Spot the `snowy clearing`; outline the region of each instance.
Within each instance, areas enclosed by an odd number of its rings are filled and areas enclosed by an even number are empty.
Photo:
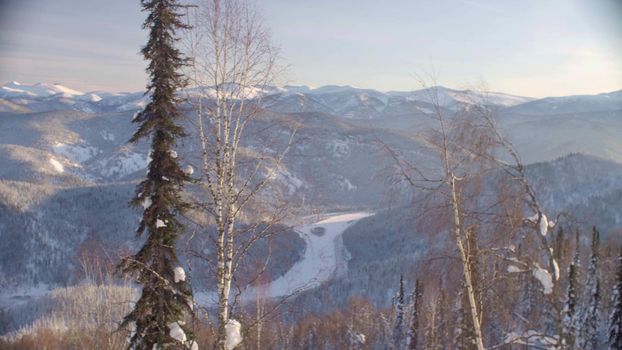
[[[338,263],[337,258],[337,239],[350,225],[359,220],[373,214],[365,212],[358,212],[356,213],[344,214],[332,216],[313,224],[301,226],[296,229],[299,234],[306,242],[306,246],[305,253],[302,260],[297,263],[284,275],[269,284],[268,289],[271,298],[289,295],[295,292],[313,288],[330,279],[336,269]],[[325,227],[325,235],[319,236],[311,233],[311,230],[317,227]]]
[[[346,229],[360,219],[373,215],[373,213],[365,212],[331,215],[315,223],[296,227],[297,233],[305,240],[306,246],[304,257],[282,276],[267,285],[261,287],[260,295],[271,298],[276,298],[290,295],[313,288],[330,279],[342,262],[338,261],[340,257],[338,240]],[[195,294],[195,299],[201,304],[208,305],[216,303],[218,295],[214,292],[199,292]],[[244,291],[242,299],[253,300],[257,294],[254,287],[250,287]],[[323,235],[312,234],[312,229],[322,227],[326,230]]]
[[[54,152],[63,156],[75,163],[80,163],[85,162],[96,156],[96,155],[102,151],[94,147],[88,145],[72,144],[68,144],[57,142],[54,146]]]

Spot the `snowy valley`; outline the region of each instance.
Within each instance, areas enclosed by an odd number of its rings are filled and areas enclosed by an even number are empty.
[[[393,164],[381,147],[386,144],[414,163],[426,165],[434,161],[420,135],[428,126],[435,109],[427,91],[387,92],[343,86],[328,86],[317,88],[287,86],[256,88],[256,95],[265,101],[262,117],[248,128],[267,133],[243,141],[243,156],[251,161],[257,154],[277,155],[287,142],[289,124],[299,124],[292,149],[276,167],[263,169],[273,181],[261,195],[268,200],[287,198],[294,213],[285,224],[293,228],[269,245],[257,247],[257,254],[272,251],[268,281],[244,287],[236,298],[252,304],[258,295],[274,300],[294,294],[297,305],[307,305],[312,312],[324,313],[346,306],[353,295],[363,296],[379,307],[390,307],[398,286],[396,276],[405,275],[411,285],[417,275],[438,273],[439,265],[430,262],[448,251],[447,238],[434,239],[412,222],[411,208],[402,206],[407,195],[387,196],[386,170]],[[0,304],[7,312],[33,315],[9,318],[3,326],[3,332],[15,331],[43,312],[29,308],[28,304],[54,298],[47,291],[61,286],[82,285],[90,276],[83,271],[85,253],[91,249],[109,265],[110,253],[138,249],[142,240],[133,236],[140,214],[127,205],[150,160],[147,143],[128,144],[135,127],[132,120],[148,98],[142,93],[81,92],[58,84],[25,85],[13,81],[0,87],[0,240],[0,283],[2,291]],[[592,95],[538,99],[488,92],[486,102],[493,110],[502,131],[517,148],[526,165],[526,173],[537,192],[543,209],[548,213],[569,213],[587,242],[590,228],[597,224],[604,240],[619,241],[622,214],[622,91]],[[207,307],[217,299],[207,264],[182,248],[181,260],[194,266],[195,301]],[[440,108],[448,114],[475,103],[479,95],[472,91],[438,87]],[[176,150],[183,165],[200,167],[190,111],[183,122],[191,135]],[[215,252],[206,242],[188,241],[187,245],[206,256]],[[196,97],[199,92],[189,89],[179,92],[181,97]],[[290,317],[296,319],[305,316],[294,307]]]

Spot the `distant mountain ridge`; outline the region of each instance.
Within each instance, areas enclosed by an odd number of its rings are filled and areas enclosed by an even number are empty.
[[[571,112],[602,112],[622,110],[622,90],[608,93],[561,97],[549,97],[538,99],[496,92],[481,92],[470,90],[459,90],[439,86],[411,91],[393,91],[383,92],[372,89],[364,89],[347,86],[328,85],[316,88],[305,86],[291,86],[223,87],[244,90],[244,96],[251,98],[262,98],[271,102],[273,110],[286,113],[313,112],[329,113],[339,117],[358,120],[383,119],[415,114],[429,114],[433,112],[433,104],[437,103],[445,109],[456,110],[465,105],[477,103],[484,103],[492,106],[503,113],[527,115],[554,115]],[[103,91],[83,92],[58,84],[40,83],[29,85],[13,81],[0,86],[0,112],[22,113],[69,109],[92,113],[131,111],[137,111],[144,107],[148,98],[143,92],[107,92]],[[179,93],[183,96],[195,96],[213,97],[214,88],[186,88]]]
[[[545,103],[563,98],[552,97],[537,99],[496,92],[487,92],[481,93],[470,90],[457,90],[440,86],[411,91],[393,91],[383,92],[372,89],[363,89],[346,86],[329,85],[316,88],[305,86],[290,86],[278,87],[274,86],[248,87],[247,97],[270,96],[285,99],[295,96],[304,96],[321,102],[330,109],[336,103],[341,104],[341,108],[336,108],[332,111],[338,111],[346,106],[366,106],[372,109],[369,112],[381,113],[390,103],[419,101],[425,103],[431,103],[434,95],[442,106],[447,107],[463,103],[480,102],[482,94],[488,103],[502,107],[513,107],[527,103],[541,101]],[[102,91],[82,92],[57,83],[52,84],[40,83],[29,85],[13,81],[0,86],[0,98],[21,105],[28,105],[35,101],[59,102],[69,109],[83,110],[85,108],[76,102],[88,102],[90,108],[101,109],[114,106],[121,110],[139,109],[144,106],[144,92],[108,92]],[[618,92],[596,95],[570,96],[584,99],[588,99],[604,95],[611,95],[611,102],[615,103],[620,101],[622,93]],[[189,88],[184,91],[189,94],[197,93],[197,88]],[[364,116],[353,113],[350,117],[359,118]]]

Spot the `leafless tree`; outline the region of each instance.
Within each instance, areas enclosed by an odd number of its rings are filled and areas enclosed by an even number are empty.
[[[232,303],[243,293],[243,286],[237,286],[237,295],[232,295],[237,270],[245,256],[256,242],[274,233],[273,227],[286,217],[285,207],[273,198],[270,203],[260,200],[270,182],[276,178],[281,170],[283,158],[289,149],[296,131],[296,125],[271,123],[266,116],[267,91],[280,71],[277,61],[279,51],[272,43],[269,33],[257,11],[245,0],[201,0],[191,3],[195,7],[188,11],[193,29],[188,34],[189,74],[193,87],[189,91],[189,100],[193,102],[199,153],[199,186],[205,199],[198,204],[207,215],[209,223],[215,227],[216,235],[205,239],[213,239],[216,247],[214,268],[218,293],[219,349],[225,349],[226,337],[225,327],[230,318]],[[256,146],[262,132],[269,130],[271,136],[264,138],[273,142]],[[249,138],[256,142],[252,147],[248,143]],[[251,225],[261,221],[262,225]]]
[[[437,157],[431,163],[415,164],[396,150],[382,143],[384,149],[394,161],[393,172],[396,176],[394,180],[415,190],[414,198],[421,218],[426,218],[433,222],[437,232],[449,232],[453,237],[461,263],[465,294],[476,349],[485,349],[482,329],[483,307],[479,295],[484,287],[477,284],[476,258],[475,250],[479,250],[476,235],[478,231],[492,228],[501,231],[504,236],[500,241],[506,242],[524,230],[534,233],[540,243],[544,257],[548,261],[550,274],[558,278],[559,272],[546,236],[549,224],[533,188],[526,177],[524,166],[518,153],[500,131],[495,122],[494,113],[484,94],[473,94],[473,100],[460,105],[449,107],[443,105],[437,88],[423,84],[433,111],[428,115],[432,120],[431,127],[415,137]],[[512,190],[510,195],[483,199],[487,178],[499,172],[506,174]],[[504,245],[493,250],[503,258],[512,261],[516,261]],[[537,214],[529,219],[522,219],[525,206]],[[528,267],[538,268],[537,259],[527,262],[518,262]]]

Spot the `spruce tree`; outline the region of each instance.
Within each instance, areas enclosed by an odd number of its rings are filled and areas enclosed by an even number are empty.
[[[141,0],[142,8],[149,14],[142,27],[150,31],[148,41],[141,51],[145,59],[149,62],[147,71],[151,80],[146,89],[151,93],[149,104],[132,120],[139,125],[130,142],[137,142],[144,139],[151,139],[150,162],[146,179],[137,186],[131,206],[143,206],[143,215],[135,234],[146,237],[144,245],[134,256],[124,259],[121,265],[122,271],[133,276],[142,287],[142,292],[132,311],[125,318],[122,325],[132,330],[130,349],[173,349],[196,348],[196,343],[190,340],[192,336],[184,325],[185,315],[192,312],[192,299],[191,292],[185,281],[185,272],[179,267],[176,252],[176,241],[184,227],[177,218],[178,214],[187,208],[180,195],[183,184],[190,179],[179,166],[175,149],[177,139],[184,136],[184,129],[178,124],[181,114],[178,108],[180,102],[175,94],[177,89],[185,86],[185,80],[179,71],[185,61],[180,52],[175,46],[177,39],[176,30],[186,28],[181,21],[176,0]]]
[[[568,284],[566,292],[566,297],[562,312],[562,341],[563,349],[574,349],[576,336],[576,324],[575,314],[576,312],[578,276],[579,258],[579,247],[577,243],[574,259],[570,264],[568,270]]]
[[[395,306],[396,312],[394,330],[393,334],[394,338],[394,344],[396,349],[401,349],[403,345],[404,331],[404,305],[405,297],[404,292],[403,275],[400,275],[399,290],[395,302]]]
[[[442,349],[449,348],[451,343],[451,338],[450,336],[451,332],[450,328],[451,324],[451,307],[447,298],[444,290],[441,283],[439,283],[440,289],[438,298],[439,312],[439,316],[437,324],[438,325],[438,329],[437,333],[440,341],[440,348]]]
[[[586,287],[587,299],[586,308],[583,314],[583,318],[580,326],[582,331],[581,334],[580,348],[584,350],[594,350],[599,349],[598,345],[599,317],[600,297],[600,282],[598,277],[599,261],[598,249],[599,247],[599,232],[593,227],[591,250],[591,254],[589,263]]]
[[[612,296],[612,306],[613,308],[609,318],[608,337],[609,350],[615,350],[622,349],[622,250],[618,259],[618,266],[615,285]]]
[[[408,338],[408,348],[412,350],[417,349],[418,345],[418,338],[421,308],[423,293],[423,286],[419,279],[417,279],[415,285],[412,295],[411,300],[411,308],[412,312]]]

